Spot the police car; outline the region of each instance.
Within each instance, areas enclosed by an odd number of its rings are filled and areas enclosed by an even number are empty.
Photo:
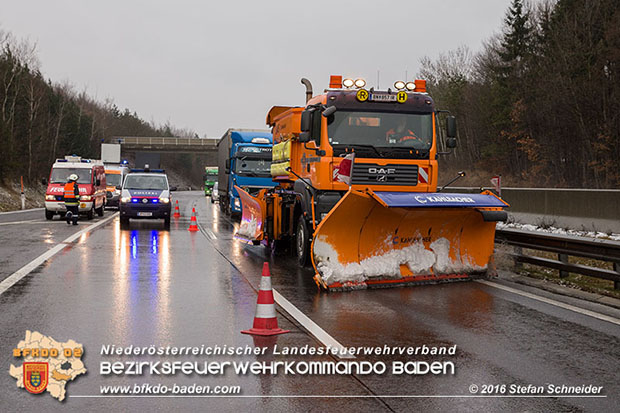
[[[167,176],[163,170],[152,170],[147,167],[144,169],[132,169],[126,176],[123,182],[120,201],[120,215],[121,225],[125,226],[129,224],[129,219],[164,219],[165,226],[169,228],[171,216],[171,197],[170,192],[176,189],[175,187],[170,187]]]

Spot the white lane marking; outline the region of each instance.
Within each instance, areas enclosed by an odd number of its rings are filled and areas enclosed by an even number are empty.
[[[615,324],[620,326],[620,319],[616,318],[592,311],[551,299],[545,297],[522,291],[496,283],[483,280],[476,280],[476,282],[484,284],[488,286],[496,288],[539,301],[562,308],[584,315]]]
[[[18,270],[1,282],[0,283],[0,295],[1,295],[40,265],[65,248],[74,241],[84,234],[91,231],[116,217],[118,212],[110,216],[83,229],[72,235]]]
[[[209,229],[205,229],[205,232],[206,230],[208,236],[213,240],[216,240],[217,238],[215,234],[210,230]]]
[[[16,221],[0,223],[0,226],[7,225],[26,224],[37,222],[43,223],[44,221],[33,219],[34,220]]]
[[[332,337],[313,321],[303,313],[285,298],[274,289],[273,290],[274,298],[277,304],[281,307],[315,337],[325,346],[331,346],[330,347],[338,350],[336,356],[337,357],[343,359],[354,359],[354,356],[346,352],[345,347]]]
[[[14,214],[17,213],[24,213],[28,212],[44,210],[46,208],[40,207],[42,208],[37,208],[22,210],[11,211],[5,212],[0,212],[0,215]]]
[[[67,225],[64,219],[55,221],[42,220],[38,219],[32,219],[34,220],[16,221],[0,223],[0,226],[6,225],[25,224],[62,224]]]

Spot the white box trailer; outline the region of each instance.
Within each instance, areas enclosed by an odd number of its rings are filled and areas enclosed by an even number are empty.
[[[101,161],[105,163],[114,163],[119,164],[121,161],[121,144],[101,144]]]

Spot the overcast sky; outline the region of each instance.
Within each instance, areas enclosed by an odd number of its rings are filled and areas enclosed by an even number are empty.
[[[310,78],[317,92],[327,87],[330,74],[366,78],[370,87],[376,85],[379,70],[381,88],[387,88],[396,80],[403,80],[407,72],[411,80],[419,69],[422,56],[434,56],[466,44],[473,52],[480,50],[483,41],[499,31],[510,0],[368,0],[299,2],[290,0],[264,1],[111,0],[99,1],[69,0],[0,0],[0,29],[37,43],[37,52],[44,75],[56,82],[70,81],[78,91],[85,90],[100,100],[111,98],[120,109],[128,108],[146,120],[161,124],[168,121],[176,127],[193,129],[201,136],[220,137],[228,127],[265,128],[266,113],[272,105],[303,105],[304,89],[300,82],[301,77]]]

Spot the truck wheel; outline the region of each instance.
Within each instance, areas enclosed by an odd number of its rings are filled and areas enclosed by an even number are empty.
[[[120,222],[121,228],[123,228],[129,226],[129,218],[123,217],[120,218]]]
[[[302,214],[298,220],[296,229],[295,246],[298,262],[300,266],[305,266],[309,263],[310,247],[310,241],[309,243],[310,235],[309,230],[306,221]]]
[[[211,196],[210,199],[212,204],[216,203],[215,202],[213,196]]]
[[[171,221],[170,217],[168,217],[164,219],[164,225],[166,229],[169,229],[170,227]]]
[[[92,220],[94,217],[94,205],[93,205],[90,210],[89,210],[87,214],[87,218],[88,220]]]
[[[54,215],[54,212],[52,211],[50,211],[46,209],[45,212],[45,216],[47,220],[52,220]]]

